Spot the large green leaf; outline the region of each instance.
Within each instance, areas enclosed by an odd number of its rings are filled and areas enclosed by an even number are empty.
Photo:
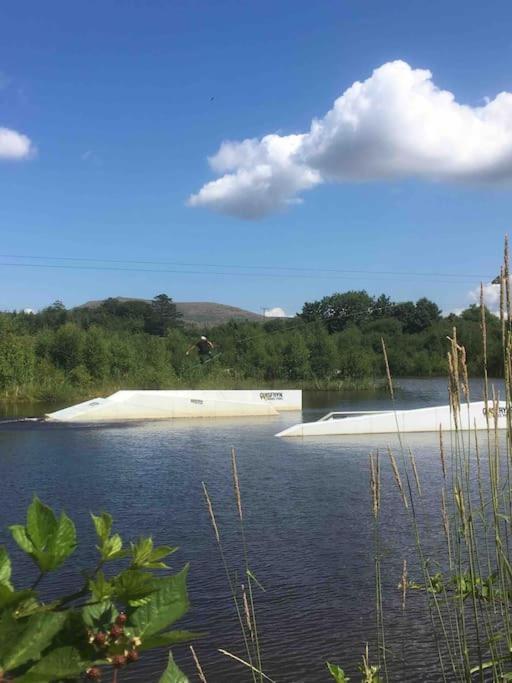
[[[135,570],[124,570],[118,577],[116,577],[112,582],[115,593],[115,597],[122,602],[132,605],[136,605],[142,600],[148,598],[157,588],[155,579],[152,574]]]
[[[165,671],[162,676],[159,680],[159,683],[189,683],[189,679],[184,675],[175,663],[172,656],[172,653],[170,652],[167,666]]]
[[[35,496],[27,511],[27,520],[26,531],[36,550],[45,550],[47,546],[49,539],[57,529],[57,520],[51,508],[45,505]]]
[[[71,647],[62,647],[54,650],[42,658],[23,675],[16,679],[16,683],[45,683],[51,681],[73,678],[77,678],[93,663],[83,661],[77,649]]]
[[[186,584],[188,565],[176,575],[163,578],[157,581],[155,592],[147,598],[146,603],[134,611],[131,617],[131,623],[139,629],[142,638],[155,634],[171,625],[188,611],[189,605]]]
[[[2,653],[0,666],[5,671],[9,671],[18,667],[26,662],[39,659],[41,653],[50,643],[65,623],[67,616],[65,612],[48,612],[36,614],[23,620],[18,620],[16,627],[16,639]]]
[[[0,671],[3,667],[3,662],[11,650],[15,646],[18,639],[23,634],[24,626],[22,622],[15,619],[10,610],[4,610],[0,612]]]
[[[1,547],[0,550],[0,586],[4,586],[8,588],[12,588],[10,581],[11,573],[11,562],[8,554],[5,548]]]
[[[75,526],[71,519],[63,512],[60,517],[57,528],[51,537],[49,538],[48,547],[49,552],[53,559],[55,569],[58,566],[73,553],[77,545],[77,539]]]
[[[13,525],[10,529],[14,539],[20,547],[34,559],[42,572],[50,571],[59,567],[76,548],[76,532],[74,524],[64,512],[58,521],[50,508],[43,503],[35,496],[27,512],[27,526]]]
[[[205,634],[186,631],[174,630],[175,631],[166,632],[152,635],[144,638],[140,647],[140,650],[146,650],[158,647],[171,646],[182,643],[191,641],[204,636]]]

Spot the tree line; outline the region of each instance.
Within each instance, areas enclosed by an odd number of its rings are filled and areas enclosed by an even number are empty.
[[[35,398],[51,400],[90,396],[121,388],[165,388],[195,386],[228,387],[292,382],[302,386],[335,387],[372,382],[384,373],[381,339],[385,340],[392,372],[396,376],[433,376],[446,374],[447,339],[455,325],[461,343],[466,346],[471,374],[482,374],[483,356],[479,307],[473,305],[458,315],[443,316],[438,306],[424,297],[414,302],[394,302],[387,296],[372,297],[365,291],[347,291],[306,303],[296,317],[255,322],[235,320],[209,328],[184,323],[171,298],[164,294],[156,296],[152,302],[107,300],[95,307],[67,309],[59,301],[37,313],[11,312],[0,313],[0,392],[5,399]],[[489,374],[497,376],[502,373],[500,356],[501,326],[499,319],[487,311],[487,345]],[[206,334],[215,343],[214,358],[202,367],[194,354],[186,356],[186,350],[200,334]]]

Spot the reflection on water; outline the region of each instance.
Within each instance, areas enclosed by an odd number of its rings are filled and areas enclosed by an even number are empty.
[[[279,440],[273,434],[302,419],[310,420],[334,409],[382,409],[390,406],[386,392],[336,393],[307,393],[303,414],[291,413],[269,418],[182,420],[99,426],[84,426],[8,423],[0,427],[0,461],[3,488],[0,527],[20,521],[33,492],[53,505],[72,513],[84,544],[62,574],[60,587],[70,588],[78,580],[77,567],[94,561],[86,549],[95,545],[88,512],[106,510],[113,513],[118,531],[132,537],[138,533],[153,533],[156,542],[180,545],[180,552],[172,557],[175,570],[189,560],[192,610],[181,626],[209,632],[196,646],[209,683],[242,683],[251,679],[247,672],[218,653],[218,647],[243,654],[235,616],[202,497],[201,481],[207,481],[231,564],[240,571],[240,542],[230,476],[230,446],[237,446],[252,569],[267,590],[256,594],[265,668],[278,683],[327,683],[325,660],[340,662],[357,681],[356,668],[367,641],[374,645],[372,523],[369,504],[368,453],[377,448],[385,449],[392,435]],[[404,557],[409,560],[414,573],[414,550],[403,509],[387,467],[383,468],[384,585],[390,667],[393,681],[438,681],[435,648],[420,598],[412,598],[406,616],[402,615],[397,587]],[[436,434],[407,435],[407,443],[415,452],[425,500],[422,529],[427,547],[434,552],[440,540],[438,507],[441,482]],[[447,403],[445,380],[400,380],[396,400],[400,408]],[[140,666],[123,674],[123,681],[152,682],[164,666],[165,652],[146,653]],[[192,678],[195,674],[186,648],[176,649],[176,657]],[[23,558],[16,554],[16,570],[28,578],[33,570]],[[471,386],[475,401],[482,397],[478,381]],[[49,597],[57,587],[49,577],[45,589]],[[1,531],[0,543],[8,537]]]

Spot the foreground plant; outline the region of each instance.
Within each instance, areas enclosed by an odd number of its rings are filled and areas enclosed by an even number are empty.
[[[380,675],[380,666],[370,664],[368,644],[365,649],[365,653],[362,657],[362,663],[359,668],[361,674],[360,683],[382,683],[383,680]],[[327,661],[326,665],[332,679],[334,679],[335,683],[348,683],[351,679],[347,676],[342,668],[337,665]]]
[[[0,682],[37,683],[85,678],[93,681],[110,680],[116,683],[125,667],[136,666],[146,650],[164,646],[168,647],[191,639],[198,634],[168,629],[189,610],[186,582],[188,565],[176,574],[170,574],[164,560],[178,549],[168,546],[154,547],[151,537],[141,538],[125,547],[120,535],[112,532],[112,517],[106,513],[91,515],[98,540],[98,560],[94,570],[83,573],[84,583],[76,591],[48,602],[43,601],[37,590],[70,557],[77,547],[76,529],[71,519],[63,512],[58,519],[52,510],[35,497],[27,510],[26,525],[11,525],[10,531],[16,544],[32,558],[40,573],[30,587],[15,588],[11,580],[12,566],[7,550],[0,547]],[[170,655],[167,668],[160,683],[186,683],[187,679],[178,668]],[[104,568],[114,562],[123,562],[124,567],[116,573],[105,573]]]

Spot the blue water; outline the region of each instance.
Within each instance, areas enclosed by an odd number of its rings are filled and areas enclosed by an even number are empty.
[[[34,423],[8,423],[0,426],[0,460],[2,487],[0,527],[21,521],[33,493],[57,509],[64,509],[75,519],[83,545],[56,578],[49,577],[41,587],[47,598],[60,589],[72,589],[80,579],[76,569],[93,564],[94,558],[84,550],[95,546],[89,512],[109,511],[115,518],[115,529],[128,539],[152,533],[156,541],[181,547],[171,560],[175,570],[190,561],[189,585],[192,609],[180,626],[209,633],[194,646],[210,683],[242,683],[251,678],[245,669],[217,652],[220,647],[243,656],[239,630],[202,494],[201,481],[207,482],[231,567],[241,570],[241,546],[230,473],[230,448],[236,446],[252,568],[266,592],[256,591],[257,611],[265,672],[278,683],[320,683],[329,681],[324,661],[335,661],[355,676],[367,641],[375,658],[373,536],[368,473],[368,453],[395,445],[393,436],[279,440],[273,434],[302,419],[313,419],[332,409],[386,408],[390,401],[384,393],[308,394],[304,414],[291,413],[269,418],[167,421],[105,426],[64,426]],[[408,559],[414,572],[414,546],[408,522],[389,467],[383,466],[382,524],[384,529],[383,572],[391,680],[402,681],[440,681],[432,639],[421,596],[411,598],[403,616],[398,585],[403,559]],[[436,435],[410,435],[406,442],[414,450],[423,490],[422,531],[426,547],[434,552],[442,541],[438,512],[441,475]],[[446,403],[446,383],[442,380],[402,380],[397,398],[399,406],[414,407]],[[156,682],[166,659],[165,651],[146,652],[138,665],[123,672],[122,681]],[[175,648],[175,657],[194,681],[194,668],[186,645]],[[30,581],[34,574],[31,565],[15,552],[16,576]],[[479,388],[474,386],[474,399],[480,399]],[[2,530],[1,543],[9,536]]]

